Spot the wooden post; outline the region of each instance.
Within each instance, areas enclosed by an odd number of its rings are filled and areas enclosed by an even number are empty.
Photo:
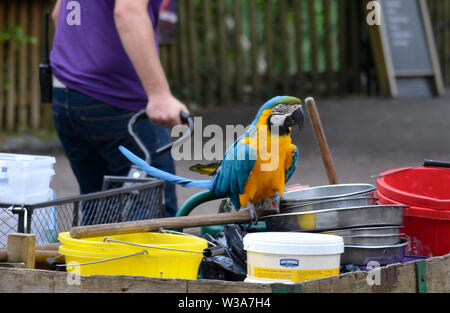
[[[8,241],[7,252],[8,262],[13,263],[19,263],[23,262],[25,264],[25,268],[35,268],[35,259],[36,237],[34,234],[29,234],[13,233],[8,236]]]
[[[17,76],[16,67],[17,58],[16,54],[17,42],[15,36],[11,36],[8,47],[7,68],[7,77],[9,82],[7,92],[6,115],[6,129],[10,131],[14,130],[16,125],[16,98],[17,94],[16,89],[16,80]],[[8,27],[11,32],[14,30],[17,22],[17,9],[18,7],[16,1],[10,1],[8,9]]]
[[[265,39],[266,61],[267,65],[266,74],[266,81],[264,82],[265,96],[271,96],[275,90],[274,81],[276,79],[275,72],[275,68],[274,59],[275,61],[274,52],[274,39],[276,35],[274,33],[274,6],[272,0],[264,0],[264,15]]]
[[[305,100],[307,110],[312,126],[322,157],[323,161],[330,184],[339,184],[334,165],[328,145],[323,129],[314,99],[310,97]]]
[[[304,89],[305,79],[304,71],[303,48],[303,24],[304,18],[303,20],[302,14],[303,6],[302,1],[294,1],[294,17],[295,21],[294,25],[295,31],[295,43],[296,51],[297,71],[296,76],[297,74],[296,85],[295,83],[296,94],[300,95],[304,93]]]
[[[4,128],[4,120],[5,96],[3,83],[5,78],[4,72],[3,68],[1,69],[0,70],[0,130],[1,132]],[[4,29],[6,26],[6,4],[7,3],[4,2],[0,3],[0,29]],[[0,41],[0,60],[3,65],[4,58],[6,53],[5,49],[6,45],[4,41]]]

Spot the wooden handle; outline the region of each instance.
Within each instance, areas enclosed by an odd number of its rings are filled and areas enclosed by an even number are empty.
[[[188,228],[215,225],[230,224],[236,224],[247,223],[251,221],[250,211],[244,210],[236,212],[212,214],[208,215],[187,216],[146,220],[140,221],[118,223],[75,227],[71,229],[70,234],[72,238],[78,239],[90,237],[98,237],[133,233],[158,231],[162,228],[167,230]],[[257,216],[261,217],[268,214],[272,214],[274,212],[263,212],[257,211]]]
[[[315,137],[319,147],[321,154],[322,158],[330,184],[339,184],[334,165],[326,138],[322,125],[315,101],[313,98],[310,97],[305,100],[306,107],[311,122]]]

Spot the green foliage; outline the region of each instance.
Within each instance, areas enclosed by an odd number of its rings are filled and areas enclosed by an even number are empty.
[[[17,44],[15,49],[17,50],[12,53],[17,53],[22,45],[35,45],[39,42],[36,36],[29,36],[25,34],[21,25],[17,25],[11,28],[7,28],[0,32],[0,44],[11,44],[13,41]],[[4,76],[4,80],[2,83],[2,87],[6,92],[9,88],[10,84],[10,80],[7,74],[7,62],[1,62],[2,66],[0,69],[2,71],[6,74]],[[10,53],[9,49],[6,49],[6,59],[8,59],[8,53]]]

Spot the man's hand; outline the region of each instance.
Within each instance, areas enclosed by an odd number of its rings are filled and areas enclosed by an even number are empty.
[[[169,128],[173,128],[174,126],[182,124],[180,117],[180,113],[183,112],[190,113],[184,104],[183,104],[170,94],[166,95],[158,95],[150,96],[150,99],[146,108],[147,115],[152,123]]]

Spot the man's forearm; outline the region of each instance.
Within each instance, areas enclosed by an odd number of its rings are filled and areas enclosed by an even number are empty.
[[[170,88],[166,78],[165,74],[161,65],[155,39],[153,26],[147,11],[146,4],[144,9],[142,3],[149,3],[141,0],[141,7],[126,5],[120,6],[121,1],[116,0],[116,6],[114,14],[115,24],[124,47],[135,68],[143,86],[148,96],[158,94],[170,93]]]
[[[52,13],[52,18],[54,22],[55,25],[57,25],[57,20],[58,22],[60,8],[61,0],[57,0],[53,10]]]

